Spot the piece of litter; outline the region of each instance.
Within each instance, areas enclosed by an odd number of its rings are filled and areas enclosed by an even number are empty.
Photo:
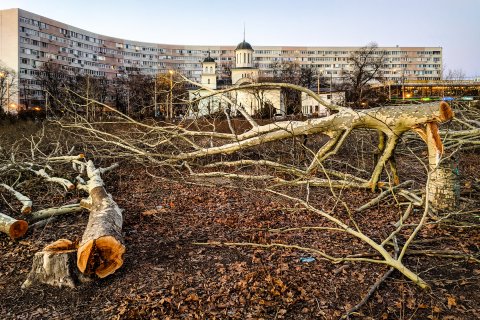
[[[308,263],[316,261],[315,260],[315,258],[311,257],[302,257],[304,258],[300,258],[300,262],[304,263]]]

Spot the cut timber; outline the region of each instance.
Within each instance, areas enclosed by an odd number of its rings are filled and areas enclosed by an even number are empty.
[[[23,283],[22,288],[27,288],[35,284],[46,284],[57,287],[64,287],[75,288],[77,283],[83,280],[81,275],[75,266],[75,259],[76,245],[69,240],[65,239],[60,239],[44,248],[41,252],[37,252],[34,257],[31,270],[25,282]]]
[[[0,186],[9,191],[21,202],[23,206],[21,210],[22,215],[23,214],[28,214],[31,212],[32,208],[32,202],[28,197],[17,191],[11,187],[5,184],[0,184]]]
[[[33,222],[49,218],[55,216],[71,213],[76,212],[80,212],[84,209],[77,203],[78,204],[72,204],[59,207],[45,209],[35,212],[33,212],[30,216],[28,221]]]
[[[55,183],[59,184],[64,187],[65,190],[71,190],[75,189],[75,185],[68,180],[63,178],[56,177],[52,177],[43,169],[41,169],[37,171],[30,168],[30,171],[43,178],[47,180],[46,181]]]
[[[8,235],[13,239],[15,239],[23,236],[26,232],[28,228],[28,224],[26,221],[22,220],[17,220],[11,217],[4,214],[0,213],[0,232],[2,232]]]
[[[87,274],[95,274],[101,278],[103,278],[115,272],[123,263],[123,256],[125,249],[121,232],[123,219],[121,210],[105,189],[100,175],[102,170],[94,168],[92,161],[88,161],[86,168],[89,179],[87,186],[91,201],[89,221],[82,238],[77,254],[77,266],[80,271]]]

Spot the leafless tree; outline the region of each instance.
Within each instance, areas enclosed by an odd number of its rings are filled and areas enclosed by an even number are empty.
[[[348,60],[350,66],[347,68],[342,70],[343,84],[342,89],[346,90],[347,102],[351,102],[356,107],[362,107],[361,103],[365,100],[372,100],[377,97],[377,93],[369,89],[372,82],[380,82],[383,77],[382,69],[385,52],[379,49],[377,43],[372,43],[352,53]]]
[[[8,104],[12,101],[11,98],[17,94],[18,85],[16,82],[16,76],[15,72],[7,67],[0,61],[0,117],[7,111],[12,107]]]
[[[79,130],[92,141],[97,141],[110,145],[117,156],[132,157],[142,162],[149,161],[158,166],[168,166],[174,171],[186,173],[193,179],[234,179],[264,182],[264,190],[294,201],[331,222],[335,226],[324,230],[344,232],[365,242],[381,256],[381,260],[349,257],[338,258],[321,251],[282,244],[273,244],[268,246],[293,247],[312,252],[334,262],[355,261],[365,261],[385,264],[396,269],[423,288],[428,286],[423,280],[404,265],[402,261],[410,243],[424,224],[430,210],[431,198],[439,196],[428,192],[425,199],[394,184],[399,182],[392,156],[403,134],[410,131],[417,133],[428,145],[428,163],[426,167],[430,174],[439,164],[443,148],[439,134],[439,124],[453,117],[453,112],[446,103],[354,110],[345,107],[330,105],[309,89],[297,85],[280,83],[255,83],[242,86],[241,90],[272,88],[296,90],[307,94],[332,111],[332,116],[304,121],[282,121],[260,125],[240,106],[236,106],[250,128],[243,126],[239,132],[226,112],[227,131],[217,129],[221,127],[215,120],[200,127],[198,122],[185,122],[180,125],[154,126],[136,121],[126,115],[117,112],[124,126],[130,123],[133,130],[124,130],[125,134],[106,131],[94,123],[83,124],[78,122],[70,124],[59,123],[66,130]],[[404,197],[416,205],[424,206],[423,214],[404,246],[394,254],[388,251],[385,247],[403,227],[403,223],[410,211],[406,211],[396,230],[381,242],[375,241],[357,227],[351,215],[352,227],[331,214],[313,207],[307,201],[276,189],[283,186],[296,186],[340,188],[384,189],[383,196],[388,195],[388,190],[398,189]],[[382,133],[383,139],[379,141],[379,154],[373,170],[365,176],[342,172],[325,164],[337,153],[351,134],[359,129],[374,130]],[[211,96],[216,95],[222,96],[240,88],[232,87],[211,92]],[[305,136],[311,136],[315,143],[307,146]],[[254,167],[261,171],[243,170],[249,167]],[[287,152],[280,147],[288,143]],[[390,164],[390,173],[385,167]],[[374,199],[367,207],[375,204]],[[138,133],[143,137],[139,141]],[[304,153],[295,151],[304,149]],[[184,78],[188,83],[193,81]],[[233,243],[226,245],[242,245]]]
[[[448,69],[444,75],[444,80],[463,80],[467,77],[466,76],[465,72],[461,69]]]
[[[63,103],[68,95],[66,88],[72,76],[70,72],[62,68],[62,66],[56,63],[48,61],[46,62],[40,67],[39,72],[36,76],[36,79],[40,81],[45,97],[43,98],[48,99],[49,114],[58,115],[62,114],[63,108]]]
[[[260,79],[259,82],[268,82],[273,80],[275,82],[287,83],[296,85],[311,89],[315,87],[318,80],[317,77],[319,76],[315,71],[313,67],[300,65],[299,63],[290,61],[284,62],[275,61],[272,65],[273,72],[272,74],[272,78],[268,78]],[[284,95],[287,114],[301,114],[301,97],[298,91],[287,88],[283,88],[282,93]]]

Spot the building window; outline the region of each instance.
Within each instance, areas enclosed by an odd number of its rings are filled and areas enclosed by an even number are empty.
[[[207,83],[210,84],[210,79],[209,80],[208,78]]]

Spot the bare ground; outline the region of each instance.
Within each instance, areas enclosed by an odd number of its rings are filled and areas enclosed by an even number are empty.
[[[167,173],[124,161],[121,168],[104,176],[107,188],[124,211],[125,223],[123,227],[127,251],[124,265],[114,275],[82,284],[73,290],[35,287],[24,290],[21,286],[31,266],[33,255],[46,245],[60,238],[79,240],[88,219],[87,212],[60,217],[41,228],[32,230],[20,241],[12,241],[0,233],[0,319],[338,319],[350,308],[360,301],[374,282],[388,270],[384,265],[363,263],[334,264],[302,251],[276,248],[266,249],[244,246],[231,247],[195,244],[209,242],[285,243],[318,248],[335,255],[372,252],[356,239],[323,231],[276,233],[265,231],[274,228],[312,226],[330,226],[323,218],[277,196],[252,188],[232,188],[237,182],[227,182],[228,187],[199,186],[166,179]],[[411,254],[406,257],[406,265],[428,282],[432,290],[422,291],[396,271],[387,279],[352,319],[480,319],[480,264],[472,260],[439,256],[434,254]],[[426,225],[411,248],[418,251],[453,251],[460,254],[479,256],[479,193],[470,186],[480,178],[480,155],[466,152],[460,159],[463,192],[462,211],[472,213],[453,216],[448,221]],[[355,216],[360,228],[377,241],[385,236],[401,211],[391,199]],[[348,221],[346,212],[327,188],[316,188],[311,191],[310,200],[312,204]],[[53,203],[75,201],[81,196],[76,191],[68,194],[34,185],[28,185],[40,195],[35,202],[40,207]],[[341,198],[355,209],[376,195],[364,190],[344,190]],[[14,202],[6,195],[0,202],[0,210],[13,215],[17,208],[7,205]],[[406,179],[414,170],[399,159],[400,175]],[[305,189],[287,190],[304,198]],[[411,220],[419,219],[421,212],[415,211]],[[405,241],[405,234],[400,234],[399,241]]]

